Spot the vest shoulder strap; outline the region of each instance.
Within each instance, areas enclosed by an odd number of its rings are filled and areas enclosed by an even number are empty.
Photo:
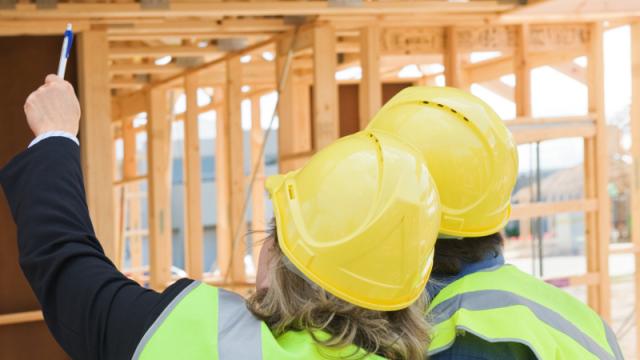
[[[279,337],[275,338],[266,324],[253,316],[246,306],[245,300],[237,294],[203,284],[195,281],[184,289],[167,307],[148,330],[138,345],[133,360],[144,360],[186,359],[195,360],[233,360],[237,359],[258,360],[294,360],[301,359],[320,360],[342,358],[367,359],[378,359],[379,357],[372,354],[365,356],[364,352],[353,345],[342,348],[321,348],[314,340],[310,333],[305,331],[290,331]],[[327,333],[317,332],[315,336],[323,340],[328,337]]]
[[[194,282],[187,287],[169,304],[144,335],[135,352],[133,359],[195,359],[262,359],[262,332],[264,324],[253,316],[247,309],[244,300],[236,294],[197,282]]]

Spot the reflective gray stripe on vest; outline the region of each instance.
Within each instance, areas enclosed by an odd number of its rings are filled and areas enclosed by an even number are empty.
[[[434,316],[433,323],[438,324],[452,317],[459,309],[463,309],[475,311],[487,310],[518,305],[526,306],[539,320],[570,337],[588,351],[595,355],[599,359],[624,359],[619,353],[619,351],[614,350],[615,357],[610,354],[590,337],[557,312],[531,300],[511,292],[498,290],[484,290],[478,291],[463,293],[448,299],[437,305],[431,312]],[[612,339],[607,335],[608,342],[615,341],[615,337]],[[618,347],[612,346],[612,350]],[[605,325],[605,329],[609,328]]]
[[[614,353],[615,355],[615,359],[624,359],[621,348],[620,347],[616,336],[612,330],[604,320],[602,320],[606,335],[607,340],[610,347]]]
[[[137,360],[141,357],[142,352],[149,341],[152,338],[156,331],[164,321],[175,308],[181,300],[191,292],[191,291],[201,284],[199,281],[194,281],[183,289],[169,304],[162,312],[158,318],[154,322],[150,328],[146,331],[143,337],[137,346],[137,347],[132,358],[133,360]]]
[[[254,317],[247,308],[245,300],[238,295],[221,289],[218,289],[218,348],[219,360],[234,360],[238,359],[257,360],[262,359],[261,321]]]

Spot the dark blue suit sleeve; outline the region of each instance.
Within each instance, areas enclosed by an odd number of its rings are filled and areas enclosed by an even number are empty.
[[[0,179],[18,230],[19,261],[23,271],[42,307],[46,323],[54,336],[68,354],[75,359],[130,359],[139,341],[153,322],[177,294],[192,281],[185,279],[177,282],[162,293],[143,288],[120,273],[106,256],[95,235],[87,207],[80,161],[79,147],[71,140],[57,137],[44,140],[14,158],[0,174]]]

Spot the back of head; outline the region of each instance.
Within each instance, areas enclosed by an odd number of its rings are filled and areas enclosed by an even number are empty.
[[[465,265],[475,263],[491,257],[495,257],[502,254],[503,242],[503,236],[499,233],[495,233],[487,236],[472,238],[440,238],[436,241],[434,263],[432,274],[439,276],[454,276],[460,273]]]
[[[424,289],[432,266],[433,250],[440,223],[440,204],[438,194],[422,156],[415,148],[393,135],[371,131],[364,131],[341,139],[318,152],[302,169],[267,179],[267,187],[273,203],[276,226],[274,238],[277,242],[275,260],[269,272],[269,287],[252,300],[252,309],[278,334],[291,330],[324,330],[330,335],[329,340],[320,342],[327,346],[341,346],[352,343],[369,352],[374,352],[393,359],[411,359],[424,358],[429,336],[425,318]]]
[[[291,267],[278,245],[274,245],[272,251],[268,277],[269,281],[268,287],[257,292],[248,300],[249,308],[255,315],[266,323],[276,337],[290,331],[309,331],[318,345],[321,353],[323,347],[332,348],[341,348],[353,344],[365,352],[379,355],[389,359],[424,359],[429,344],[430,328],[425,316],[425,312],[428,305],[424,293],[408,307],[397,311],[378,311],[363,308],[340,299],[315,284]],[[270,241],[277,243],[276,229],[273,229]],[[329,337],[318,336],[318,332],[327,333]]]

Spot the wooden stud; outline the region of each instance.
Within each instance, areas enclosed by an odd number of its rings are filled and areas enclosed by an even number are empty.
[[[142,266],[142,237],[136,233],[141,227],[140,198],[136,196],[128,196],[139,191],[140,185],[138,182],[125,183],[123,187],[124,195],[124,202],[127,214],[128,222],[128,229],[124,229],[125,239],[128,237],[132,271],[131,277],[138,281],[143,273],[139,270]],[[137,149],[136,132],[133,126],[133,119],[129,118],[124,120],[123,125],[123,136],[124,150],[123,169],[124,179],[128,180],[137,178]]]
[[[114,206],[112,187],[114,178],[113,169],[113,150],[111,120],[111,105],[108,81],[108,62],[107,58],[108,48],[106,33],[99,31],[87,31],[80,34],[78,51],[79,59],[79,94],[82,110],[81,127],[80,125],[81,152],[87,199],[96,234],[109,258],[115,259],[116,254]]]
[[[169,117],[169,106],[166,89],[158,88],[150,91],[149,95],[147,136],[148,178],[149,232],[150,286],[158,291],[164,289],[171,282],[172,253],[172,235],[170,199],[171,191],[171,177],[170,168],[171,125]]]
[[[335,77],[336,67],[336,47],[335,30],[329,25],[320,25],[313,28],[314,37],[313,48],[314,70],[313,111],[313,138],[314,149],[318,150],[323,148],[336,140],[339,136],[338,101],[338,90]]]
[[[276,78],[277,84],[282,84],[282,89],[280,89],[278,105],[278,117],[279,121],[278,138],[278,155],[280,166],[280,172],[286,172],[294,169],[284,165],[280,159],[295,153],[295,148],[293,144],[293,140],[296,136],[294,124],[295,115],[295,93],[293,77],[290,65],[288,74],[285,74],[288,52],[292,45],[293,37],[286,37],[279,40],[276,45]],[[283,79],[284,75],[287,78]]]
[[[201,279],[204,271],[203,264],[203,231],[201,201],[201,163],[197,97],[198,83],[197,76],[192,75],[185,78],[186,110],[184,125],[184,176],[185,180],[184,233],[185,256],[186,272],[194,279]]]
[[[255,179],[251,189],[252,193],[252,224],[251,229],[253,233],[252,255],[255,268],[257,269],[260,251],[262,243],[261,239],[265,237],[260,235],[260,232],[267,230],[265,214],[265,193],[264,154],[260,154],[263,144],[264,137],[261,122],[260,97],[256,96],[251,99],[251,116],[252,120],[251,129],[251,158],[252,170],[256,168]]]
[[[632,242],[636,249],[640,248],[640,22],[635,22],[631,24],[631,57],[632,71],[631,78],[632,82],[631,107],[630,121],[631,125],[631,134],[632,142],[631,151],[633,158],[633,165],[631,193],[631,231]],[[640,253],[636,252],[634,255],[635,261],[635,303],[637,304],[640,300]],[[636,337],[636,353],[640,355],[640,331],[638,331],[640,324],[640,311],[635,311]]]
[[[123,121],[123,145],[124,150],[123,167],[123,178],[127,180],[134,178],[138,175],[137,172],[136,136],[132,118],[128,118]]]
[[[600,279],[597,294],[589,292],[590,302],[594,301],[593,296],[597,296],[597,301],[599,313],[605,320],[610,321],[611,316],[610,301],[610,282],[608,264],[608,252],[610,240],[610,206],[608,194],[608,183],[609,179],[607,147],[608,133],[604,111],[604,79],[603,26],[600,22],[591,24],[590,45],[588,62],[589,84],[589,112],[596,114],[596,124],[597,134],[593,147],[595,171],[595,189],[598,202],[598,211],[596,215],[596,241],[597,245],[587,257],[595,257],[595,262],[588,263],[588,271],[600,272]]]
[[[245,280],[244,257],[246,250],[244,238],[246,230],[246,223],[242,214],[245,190],[243,147],[243,132],[241,124],[242,81],[241,76],[241,65],[239,57],[231,57],[226,64],[226,84],[224,96],[225,118],[219,118],[217,141],[219,145],[216,159],[220,164],[218,177],[218,225],[220,229],[218,233],[218,262],[222,277],[227,281],[239,282]]]
[[[241,89],[243,84],[241,74],[242,68],[239,56],[228,60],[227,65],[226,97],[226,123],[228,127],[228,154],[230,194],[230,226],[232,238],[232,254],[231,280],[238,282],[245,280],[244,256],[246,252],[245,236],[246,232],[246,220],[242,210],[246,192],[245,187],[243,144],[244,133],[242,129],[242,122],[241,105],[243,98]]]
[[[360,129],[364,129],[382,105],[382,86],[380,78],[380,28],[376,25],[372,25],[361,29],[360,58],[362,73],[362,77],[359,88],[359,103]]]
[[[528,24],[524,24],[519,26],[516,33],[517,37],[514,59],[514,64],[516,83],[515,87],[516,111],[517,116],[532,116],[531,101],[531,69],[527,61],[529,50],[528,52],[529,36],[529,28]]]
[[[289,141],[292,143],[294,154],[297,154],[303,152],[309,152],[313,150],[312,130],[311,111],[311,84],[305,81],[294,79],[293,86],[295,97],[293,124],[293,133],[295,134]],[[304,164],[302,163],[291,164],[294,168],[298,168]]]
[[[116,186],[112,182],[114,211],[114,255],[111,260],[117,268],[121,268],[124,258],[125,228],[125,224],[127,213],[124,199],[126,194],[125,187],[121,186]],[[113,172],[115,175],[118,171],[118,165],[114,155],[113,168]],[[115,148],[115,141],[113,144],[113,148]]]
[[[453,87],[464,88],[464,84],[461,67],[462,63],[461,55],[458,48],[458,41],[457,32],[455,27],[450,26],[445,28],[445,50],[444,57],[445,77],[446,85]]]
[[[216,192],[217,208],[216,231],[217,261],[217,266],[223,279],[227,277],[227,270],[229,267],[231,256],[231,236],[229,203],[230,201],[230,194],[228,154],[229,148],[228,132],[227,106],[225,100],[226,96],[224,87],[215,87],[212,101],[222,103],[216,110],[216,138],[215,142]]]

